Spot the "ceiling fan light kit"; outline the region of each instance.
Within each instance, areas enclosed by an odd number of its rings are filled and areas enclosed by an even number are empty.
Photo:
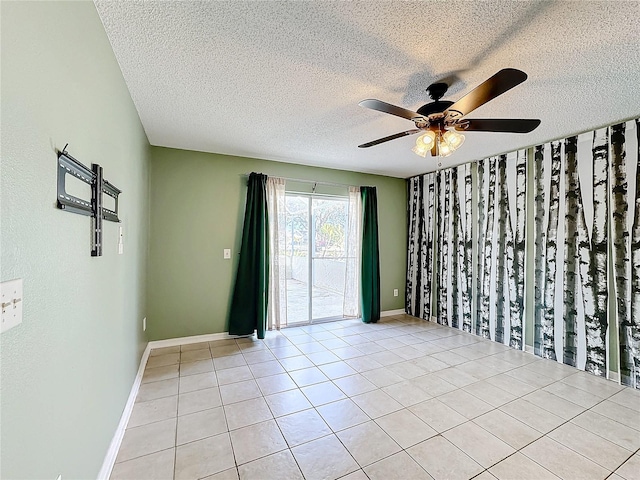
[[[416,143],[412,151],[418,155],[424,158],[427,154],[433,147],[435,142],[436,136],[433,131],[428,131],[416,139]]]
[[[540,119],[466,119],[466,115],[477,108],[525,81],[528,75],[517,69],[506,68],[500,71],[456,102],[441,101],[448,88],[447,83],[434,83],[426,89],[433,101],[424,105],[415,112],[374,99],[363,100],[358,105],[410,120],[414,123],[416,128],[359,145],[359,148],[366,148],[409,135],[422,132],[411,151],[424,158],[430,150],[432,156],[447,157],[457,150],[465,141],[465,136],[457,132],[460,131],[501,132],[506,133],[529,133],[539,126]]]
[[[456,150],[458,148],[463,144],[465,140],[465,136],[456,132],[455,130],[449,130],[444,133],[442,138],[449,146],[452,150]]]
[[[416,139],[416,143],[412,150],[416,154],[424,158],[429,152],[435,148],[436,156],[445,157],[449,156],[463,144],[465,139],[465,136],[453,130],[448,130],[443,133],[438,131],[437,133],[429,129],[428,131]]]

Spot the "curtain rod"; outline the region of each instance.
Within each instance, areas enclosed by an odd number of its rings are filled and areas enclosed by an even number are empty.
[[[281,178],[287,181],[320,185],[340,187],[346,187],[355,186],[355,185],[336,183],[319,181],[299,179],[292,178],[286,177],[280,177],[274,174],[273,177]],[[250,174],[241,174],[241,176],[248,178]]]

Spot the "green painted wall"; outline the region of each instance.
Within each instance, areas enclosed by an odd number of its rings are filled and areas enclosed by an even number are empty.
[[[0,280],[24,279],[24,323],[1,335],[1,478],[53,479],[96,478],[131,389],[145,342],[140,323],[146,312],[146,257],[148,234],[148,142],[93,2],[1,2],[2,110]],[[117,255],[117,224],[104,222],[104,257],[90,257],[90,218],[56,209],[56,150],[69,143],[69,152],[86,165],[97,162],[104,167],[105,177],[123,190],[120,204],[125,234],[124,255]]]
[[[149,244],[148,334],[151,340],[221,332],[227,331],[228,313],[240,246],[246,194],[246,174],[255,171],[274,176],[357,185],[375,185],[378,189],[381,277],[381,310],[403,309],[406,261],[406,180],[394,178],[245,158],[152,147],[151,178],[151,225]],[[223,260],[223,248],[232,248],[232,260]],[[311,187],[307,184],[296,184],[296,190]],[[399,289],[401,295],[393,297],[393,288]],[[316,192],[323,192],[321,185]]]

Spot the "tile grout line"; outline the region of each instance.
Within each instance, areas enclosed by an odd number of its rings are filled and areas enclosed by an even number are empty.
[[[504,403],[498,406],[495,406],[491,404],[487,404],[492,408],[490,410],[480,415],[477,415],[471,418],[466,418],[466,420],[462,425],[469,422],[473,422],[473,423],[481,428],[490,435],[496,438],[501,441],[498,437],[496,437],[490,432],[486,430],[481,426],[472,421],[482,415],[489,413],[492,411],[500,409],[503,406],[513,402],[519,399],[524,399],[524,397],[533,393],[537,391],[542,390],[549,394],[554,396],[561,400],[572,402],[566,399],[567,398],[560,397],[551,392],[543,390],[550,385],[563,382],[565,379],[573,375],[573,373],[562,377],[558,379],[550,377],[547,377],[551,382],[545,385],[537,387],[537,386],[529,384],[532,387],[536,387],[532,391],[520,396],[509,402]],[[476,377],[476,381],[471,383],[460,386],[453,384],[451,385],[455,387],[452,391],[441,394],[424,401],[428,401],[456,391],[463,390],[467,394],[480,401],[487,403],[481,398],[470,392],[465,390],[465,388],[475,384],[479,384],[486,381],[487,379],[510,372],[517,369],[524,368],[534,363],[538,363],[535,359],[530,362],[522,364],[518,363],[514,363],[498,358],[502,362],[509,365],[511,368],[494,374],[484,378],[480,379]],[[408,378],[402,377],[401,381],[392,383],[390,386],[407,381],[410,381],[433,374],[439,371],[443,371],[451,368],[455,368],[475,361],[500,355],[506,352],[512,351],[515,352],[521,350],[511,350],[507,349],[501,351],[488,353],[485,351],[482,356],[475,359],[468,359],[464,362],[460,364],[451,364],[444,362],[448,367],[431,372],[424,371],[426,372],[422,375],[420,375],[417,377],[412,378]],[[403,359],[398,362],[395,362],[391,364],[383,364],[380,368],[387,368],[397,363],[410,362],[417,359],[430,357],[435,358],[438,358],[431,355],[437,354],[441,352],[446,352],[460,348],[469,347],[476,345],[482,345],[483,343],[479,341],[475,341],[470,343],[469,343],[458,346],[450,346],[444,349],[437,352],[433,352],[429,354],[425,354],[421,351],[423,354],[418,357],[413,358],[409,358],[401,357]],[[392,348],[386,347],[376,342],[387,340],[387,338],[392,339],[399,336],[409,335],[414,336],[415,333],[423,333],[425,331],[431,330],[431,328],[423,328],[421,332],[414,331],[405,333],[404,332],[394,335],[373,340],[367,338],[367,342],[363,343],[375,343],[384,349],[380,352],[387,352],[396,353],[392,350],[410,347],[418,343],[405,344],[401,346],[396,346]],[[614,392],[603,398],[597,403],[588,408],[583,407],[582,405],[577,405],[575,406],[585,409],[579,413],[568,419],[548,432],[542,434],[542,438],[557,429],[564,425],[583,413],[592,409],[603,402],[607,400],[619,392]],[[282,348],[282,346],[274,343],[275,344],[270,345],[266,342],[262,342],[264,346],[274,358],[273,361],[277,361],[280,366],[284,369],[284,373],[291,379],[291,372],[296,371],[302,369],[289,370],[279,361],[285,358],[291,358],[287,357],[280,358],[276,357],[273,354],[272,350],[279,348]],[[312,355],[314,352],[307,354],[298,348],[299,345],[303,345],[306,343],[297,344],[293,343],[290,338],[285,335],[281,335],[286,338],[284,339],[289,345],[285,344],[284,346],[291,346],[297,349],[301,354],[301,355],[309,360],[308,355]],[[317,343],[324,347],[325,351],[333,353],[333,350],[340,348],[346,348],[344,347],[339,347],[329,348],[325,347],[322,343],[324,341],[329,341],[334,339],[328,339],[320,340],[316,339],[311,335],[315,332],[305,332],[306,335],[310,335],[310,336],[315,339],[308,343]],[[443,339],[450,338],[454,338],[462,335],[457,333],[452,335],[447,335],[439,337],[429,340],[424,340],[417,337],[416,338],[422,341],[422,344],[432,342],[436,343]],[[349,358],[336,357],[338,358],[335,362],[321,363],[316,363],[312,361],[313,367],[308,368],[315,368],[324,374],[320,367],[327,364],[340,362],[345,363]],[[353,401],[351,396],[342,390],[334,381],[345,377],[344,375],[343,377],[336,377],[334,378],[326,377],[326,381],[341,391],[346,395],[346,399]],[[248,363],[244,365],[247,366],[252,378],[254,382],[261,378],[267,378],[270,376],[281,374],[280,373],[269,375],[263,375],[257,376],[249,366],[253,364],[248,364]],[[247,353],[253,353],[257,350],[258,351],[265,350],[262,347],[257,349],[246,349],[238,348],[238,354],[242,352],[244,361],[247,362],[244,358],[245,351],[253,350]],[[267,404],[272,416],[272,420],[275,422],[278,427],[281,434],[284,437],[283,433],[272,411],[270,406]],[[416,323],[403,322],[399,322],[394,325],[399,325],[400,329],[403,325],[406,326],[411,326]],[[434,436],[428,438],[434,438],[440,436],[453,428],[455,428],[460,425],[456,426],[438,433]],[[323,418],[319,411],[316,409],[321,405],[317,406],[311,404],[311,407],[308,409],[312,409],[322,418]],[[524,448],[539,439],[536,439],[517,450],[512,454],[504,458],[507,458],[517,452],[519,452]],[[379,390],[386,394],[383,389],[388,386],[379,386],[374,384],[376,388],[370,391]],[[393,437],[389,437],[400,449],[400,451],[406,452],[406,449],[402,448]],[[534,369],[527,369],[532,371],[532,373],[546,377],[545,373],[541,373]],[[373,421],[375,425],[381,428],[375,418],[370,418],[367,414],[368,419],[367,421]],[[355,375],[359,375],[368,378],[362,374],[369,370],[361,371],[356,371]],[[291,390],[299,390],[306,396],[302,391],[300,385],[294,380],[297,388]],[[217,376],[216,374],[215,363],[213,356],[212,356],[211,360],[214,367],[213,374]],[[322,405],[322,406],[337,402],[345,399],[337,399]],[[576,387],[570,384],[564,384],[575,389],[585,391],[579,387]],[[401,403],[402,407],[399,411],[407,410],[410,408]],[[357,345],[359,344],[349,344],[348,346],[357,350],[358,350]],[[497,389],[504,391],[501,387],[492,384],[488,384]],[[390,325],[384,330],[393,330],[397,328]],[[330,429],[332,433],[326,435],[326,436],[335,435],[339,439],[333,429]],[[225,423],[227,426],[227,433],[231,434],[230,433],[225,414]],[[342,338],[346,338],[353,335],[359,335],[361,334],[356,332],[351,335],[347,335]],[[265,395],[261,388],[260,389],[262,396],[257,398],[265,398]],[[389,457],[384,457],[372,463],[376,463],[383,460]],[[210,349],[213,348],[211,342],[207,342]],[[180,371],[177,378],[179,383],[181,378]],[[328,331],[337,338],[340,338],[331,331]],[[513,417],[506,412],[503,412],[518,421],[521,421]],[[435,376],[439,379],[446,382],[447,381],[438,376]],[[485,471],[494,466],[495,464],[483,470]],[[285,437],[285,442],[288,446],[289,444]],[[301,469],[296,459],[296,465]],[[233,384],[239,382],[230,382],[229,385]],[[218,390],[222,385],[217,384]],[[461,355],[456,352],[451,352],[457,355]],[[290,450],[294,447],[289,446],[288,450]],[[221,408],[222,406],[224,412],[224,404],[221,404]],[[178,391],[178,397],[182,394]],[[176,444],[177,442],[177,430],[176,432]],[[475,337],[474,335],[468,334],[471,337]],[[235,341],[237,347],[239,342]],[[362,352],[364,354],[361,356],[366,356],[366,353]],[[423,389],[427,394],[429,394],[429,392]],[[468,456],[465,451],[460,450],[464,453]],[[181,363],[179,363],[179,369],[180,370]],[[313,383],[312,385],[317,385],[318,383]],[[240,402],[233,402],[230,404],[238,403]],[[347,452],[351,455],[351,454],[347,448]],[[361,465],[357,461],[356,462],[357,465]],[[339,432],[347,429],[343,429],[338,431]],[[419,463],[418,465],[425,470]],[[176,422],[178,417],[176,413]],[[297,413],[299,412],[293,412],[290,414]],[[577,454],[582,456],[578,451]],[[174,466],[174,474],[175,472],[175,464]],[[360,467],[361,470],[365,467]],[[340,329],[333,329],[334,331]],[[235,452],[234,454],[234,461],[235,459]],[[352,357],[355,358],[361,358],[359,357]],[[465,331],[460,333],[466,333]],[[580,371],[576,371],[577,374]],[[157,400],[153,399],[149,401]],[[348,429],[353,427],[347,427]],[[318,437],[323,439],[324,437]],[[309,442],[303,442],[303,444]],[[237,468],[237,462],[236,464],[236,470]],[[155,383],[153,382],[147,382],[150,383]],[[158,397],[161,398],[166,398],[164,397]],[[346,377],[347,377],[352,375],[348,375]],[[324,381],[319,383],[324,383]],[[198,389],[197,391],[203,389]],[[361,425],[361,423],[356,425]],[[177,444],[175,448],[177,449]],[[284,449],[279,451],[284,451]],[[390,412],[390,414],[394,412]],[[594,434],[598,436],[600,435]],[[443,437],[445,440],[447,439]],[[346,446],[342,445],[346,448]],[[503,459],[499,461],[503,461]],[[621,465],[625,463],[623,462]]]
[[[367,417],[370,419],[366,421],[349,427],[348,427],[337,432],[335,431],[330,427],[332,434],[325,435],[327,436],[331,436],[332,435],[336,437],[341,443],[346,450],[354,460],[356,463],[356,465],[360,466],[360,470],[361,470],[365,469],[363,468],[370,465],[362,465],[358,462],[353,457],[351,453],[348,449],[344,444],[340,438],[337,434],[338,432],[342,431],[352,428],[356,426],[361,425],[368,422],[368,421],[372,421],[380,428],[381,428],[375,420],[374,418],[370,418],[367,414]],[[396,442],[396,440],[389,436],[390,439],[399,447],[401,452],[405,452],[406,453],[412,458],[413,458],[410,453],[405,450],[407,449],[405,449]],[[397,452],[395,453],[377,460],[371,464],[384,460],[384,459],[396,454]],[[312,405],[312,407],[316,412],[322,419],[322,417],[321,413],[317,410],[317,406]],[[341,388],[335,384],[333,381],[335,379],[332,379],[328,378],[328,381],[339,389]],[[385,387],[379,387],[376,385],[376,389],[372,390],[373,391],[378,390],[382,391],[383,390],[381,389]],[[421,469],[427,471],[420,464],[416,462],[416,463]],[[345,392],[342,392],[346,395],[347,395],[347,399],[349,399],[352,401],[350,396]],[[315,368],[319,368],[319,366],[323,364],[315,364],[314,362]],[[335,400],[337,401],[329,402],[326,404],[334,403],[341,400]],[[433,437],[429,437],[432,438],[433,438],[437,436],[441,436],[441,433],[439,433]],[[382,347],[386,349],[386,351],[390,351],[393,349],[387,349],[386,347]],[[408,407],[404,407],[404,404],[403,407],[401,410],[406,409],[408,409]],[[389,365],[383,365],[382,368],[385,368]],[[360,375],[364,372],[359,372],[356,374]],[[404,379],[404,377],[402,381],[406,381],[411,379]],[[411,361],[409,360],[403,359],[403,361]],[[298,389],[301,389],[302,387],[301,388],[298,384]],[[462,453],[463,453],[468,456],[463,450]],[[429,356],[431,355],[424,355],[424,357]],[[366,356],[367,354],[363,352],[365,354],[362,356]],[[373,342],[376,343],[378,342],[374,340]],[[340,359],[339,361],[345,361],[341,359]],[[267,344],[267,348],[271,348],[268,346]],[[332,350],[328,349],[326,350],[330,351]],[[428,373],[424,374],[426,375],[430,374]],[[390,412],[389,414],[393,413],[394,412]],[[387,435],[388,435],[386,432],[384,433]],[[322,437],[319,438],[324,438],[324,436]],[[400,348],[402,347],[398,347],[396,348]],[[403,362],[399,362],[397,363],[401,363]],[[323,383],[325,382],[321,382],[319,383]],[[353,347],[356,348],[357,350],[357,347]],[[307,355],[305,354],[304,354],[305,356]],[[383,431],[385,430],[383,429],[382,429]],[[396,382],[399,383],[401,382]],[[315,440],[310,440],[313,441]],[[310,442],[305,442],[308,443]]]
[[[568,423],[574,418],[575,418],[585,412],[580,412],[582,413],[577,414],[551,430],[547,433],[539,432],[543,435],[541,437],[534,440],[525,445],[519,449],[517,449],[511,454],[506,457],[505,457],[498,461],[494,464],[489,467],[488,467],[484,470],[488,470],[494,466],[507,458],[508,458],[516,453],[520,452],[520,451],[536,441],[537,441],[546,436],[553,431]],[[469,422],[473,422],[473,420],[481,416],[491,412],[495,410],[499,410],[501,408],[499,407],[495,407],[490,410],[489,411],[479,415],[472,418],[469,418],[465,417],[467,421],[463,423],[437,433],[437,434],[431,437],[428,438],[430,439],[439,436],[448,441],[443,435],[445,433],[461,425],[463,425]],[[339,439],[337,435],[337,433],[359,425],[361,425],[368,422],[368,421],[372,421],[378,425],[375,418],[373,418],[369,417],[369,420],[356,424],[341,430],[335,431],[332,428],[332,433],[319,437],[316,439],[301,443],[300,445],[296,445],[296,447],[310,442],[322,438],[333,435],[337,437]],[[476,425],[484,430],[484,431],[498,440],[504,443],[507,443],[502,440],[494,435],[493,434],[492,432],[488,431],[483,427],[480,425],[474,423],[474,425]],[[213,407],[209,409],[199,410],[201,411],[195,412],[191,412],[193,413],[182,415],[184,416],[196,413],[199,413],[203,411],[212,410],[216,408],[223,408],[225,404],[221,404],[221,406],[219,407]],[[191,443],[215,436],[216,435],[209,435],[211,436],[203,437],[204,438],[194,440],[190,442],[187,442],[181,445],[187,445]],[[302,411],[308,410],[312,409],[315,410],[322,419],[322,416],[318,410],[317,412],[317,407],[313,405],[311,407],[306,409],[300,411]],[[277,452],[273,452],[267,455],[254,459],[253,461],[257,460],[266,456],[286,450],[287,449],[282,449],[284,450],[280,450]],[[165,421],[172,418],[171,416],[170,418],[159,420],[145,424],[146,425],[163,421]],[[274,415],[271,420],[274,420],[279,429],[282,435],[282,432],[279,425],[276,420],[277,416],[276,418]],[[398,446],[401,450],[401,451],[405,451],[408,449],[403,448],[391,437],[390,437]],[[328,405],[332,403],[337,403],[335,402],[343,400],[345,399],[339,399],[319,406],[321,406]],[[607,397],[602,399],[599,403],[593,406],[592,408],[608,399],[611,397]],[[566,447],[570,449],[576,453],[581,456],[584,456],[578,452],[577,452],[570,447],[566,445],[563,445]],[[282,415],[279,417],[282,417],[297,413],[301,413],[300,412],[299,410],[298,412],[292,412],[286,415]],[[174,447],[177,451],[178,446],[182,446],[177,444],[177,431],[176,434],[176,438],[175,447]],[[228,429],[228,423],[227,425],[226,415],[225,418],[225,423],[227,426],[227,433],[231,434],[229,433],[232,431]],[[520,422],[520,420],[516,418],[511,416],[508,412],[502,412],[510,416],[516,420]],[[546,469],[545,467],[539,464],[534,460],[527,456],[527,457],[535,463]],[[295,447],[291,447],[285,437],[285,442],[289,445],[288,448],[290,450]],[[529,393],[532,393],[542,389],[546,387],[541,387],[531,392]],[[383,387],[375,387],[377,388],[371,391],[379,390],[382,390]],[[379,461],[383,460],[388,457],[388,456],[380,459],[372,463],[376,463]],[[235,403],[240,403],[243,401],[238,401],[240,402],[233,402],[228,405],[230,405],[237,404]],[[140,458],[144,456],[150,455],[151,454],[147,454],[134,458]],[[460,390],[464,388],[465,387],[461,387],[457,389],[452,391]],[[265,423],[263,422],[258,422],[254,424],[248,425],[247,426],[255,425],[258,423]],[[400,410],[409,409],[409,407],[404,407]],[[512,401],[513,402],[523,397],[519,397]],[[628,460],[628,459],[617,467],[618,468]],[[244,427],[240,427],[234,430],[236,430],[246,427],[245,425]],[[595,462],[593,463],[595,463],[603,468],[607,468],[600,465]],[[273,375],[269,375],[265,377],[260,377],[262,378],[266,378]],[[464,453],[468,456],[469,456],[467,453],[462,450],[460,450]],[[333,380],[329,379],[329,380],[333,385]],[[351,399],[351,397],[347,395],[347,399]],[[267,404],[268,408],[271,410],[271,407]],[[502,405],[505,405],[512,402],[508,402],[504,404]],[[437,399],[437,395],[436,397],[432,397],[433,399]],[[176,418],[177,419],[181,416],[177,415]],[[611,396],[615,395],[615,393],[614,393],[609,396]],[[439,396],[446,395],[446,393],[444,394],[443,394]],[[590,407],[589,409],[584,410],[586,411],[590,410]],[[604,437],[599,437],[605,440]],[[395,455],[395,453],[390,455],[389,456]],[[271,414],[273,415],[273,411],[271,411]],[[234,461],[235,459],[235,452],[234,454]],[[360,465],[357,461],[355,462],[359,465]],[[364,468],[362,465],[360,469]],[[482,381],[481,379],[479,382],[474,383],[478,383]],[[388,413],[391,414],[395,412],[393,412]],[[429,439],[426,439],[422,441],[425,441]],[[235,466],[238,466],[237,462]],[[254,397],[256,398],[260,398],[261,397]],[[268,419],[264,422],[269,421]],[[415,446],[413,445],[408,448]],[[411,456],[408,451],[407,453]],[[175,462],[174,464],[174,469],[175,467]],[[366,465],[364,466],[370,466],[368,465],[370,464]],[[238,382],[233,382],[236,383],[240,383]],[[201,390],[205,390],[203,389],[198,389]],[[288,391],[292,391],[290,390],[285,390]],[[452,392],[447,392],[447,393],[451,393]],[[630,455],[633,456],[633,453]],[[343,378],[345,377],[341,377],[339,378]],[[322,382],[320,383],[324,383],[326,382]],[[335,386],[339,388],[337,385]],[[188,392],[186,393],[190,393],[192,392]],[[346,396],[346,392],[342,392],[345,393]],[[262,398],[264,398],[264,394],[263,396]],[[165,398],[167,397],[163,397],[161,398]],[[143,426],[145,425],[141,425],[139,426]],[[133,427],[131,428],[135,428],[137,427]],[[422,442],[418,442],[417,444]],[[158,452],[154,452],[152,453],[156,453]],[[297,388],[300,389],[300,387]],[[491,377],[486,377],[489,378]],[[562,380],[557,380],[560,381]],[[500,387],[495,387],[498,388]],[[478,397],[473,397],[476,398]],[[385,416],[387,415],[382,415]],[[380,418],[382,417],[377,417]],[[596,435],[598,434],[593,434]],[[284,434],[283,437],[284,439]],[[473,460],[471,457],[470,458]],[[297,465],[297,460],[296,463]]]

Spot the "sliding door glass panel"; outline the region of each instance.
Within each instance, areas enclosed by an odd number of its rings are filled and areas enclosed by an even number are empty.
[[[313,197],[312,202],[311,241],[312,263],[310,272],[312,289],[311,304],[312,320],[335,318],[342,318],[343,314],[344,288],[346,260],[346,233],[348,213],[348,200],[340,198],[319,198]]]
[[[287,284],[287,321],[289,325],[309,323],[310,317],[310,298],[309,265],[310,261],[309,250],[310,237],[309,232],[309,222],[311,207],[311,198],[306,196],[291,195],[287,194],[285,198],[286,208],[286,262]]]

